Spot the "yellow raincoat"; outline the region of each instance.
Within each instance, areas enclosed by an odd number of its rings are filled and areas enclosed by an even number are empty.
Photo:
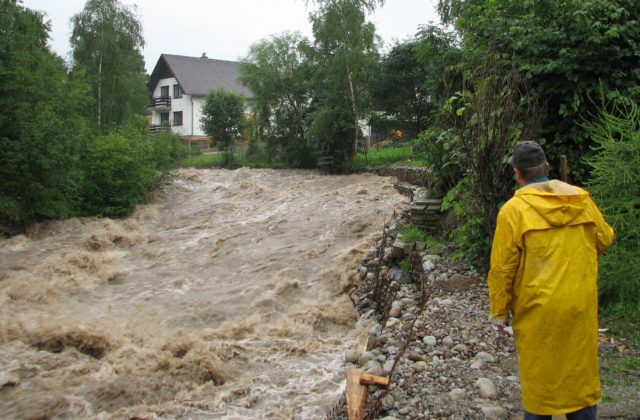
[[[516,346],[518,352],[523,404],[526,411],[534,414],[545,415],[568,413],[596,404],[601,396],[598,366],[597,280],[597,257],[612,244],[614,233],[586,191],[557,180],[530,184],[519,190],[500,210],[491,253],[491,269],[488,276],[491,318],[495,320],[507,320],[511,314]]]

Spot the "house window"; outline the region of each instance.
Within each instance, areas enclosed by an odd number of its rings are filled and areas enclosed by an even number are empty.
[[[162,124],[166,122],[169,122],[169,113],[167,112],[163,113],[160,113],[160,123]]]
[[[183,124],[183,112],[181,111],[177,111],[179,112],[173,112],[173,125],[176,126],[182,126]]]
[[[169,98],[169,86],[162,86],[161,89],[161,98]]]
[[[179,84],[175,84],[174,86],[173,84],[173,97],[176,98],[181,98],[182,96],[182,92]]]

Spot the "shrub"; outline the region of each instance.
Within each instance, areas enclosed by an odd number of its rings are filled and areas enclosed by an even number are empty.
[[[83,163],[85,175],[84,195],[85,213],[107,216],[123,216],[132,210],[134,206],[142,202],[145,194],[153,183],[157,176],[157,168],[153,159],[153,149],[147,141],[115,134],[95,138],[88,146],[87,155]]]
[[[596,120],[584,125],[596,145],[594,156],[586,161],[592,167],[592,179],[588,185],[591,192],[600,205],[606,219],[615,228],[617,235],[615,243],[601,258],[599,285],[601,305],[611,313],[637,319],[640,314],[640,287],[638,287],[638,267],[640,267],[640,254],[637,247],[640,242],[640,147],[640,110],[634,101],[619,97],[614,102],[600,111]]]
[[[221,153],[220,158],[220,164],[221,166],[226,168],[230,168],[234,167],[238,165],[238,160],[234,152],[228,151],[226,151]]]
[[[400,240],[404,242],[424,241],[426,239],[426,235],[424,231],[418,227],[411,225],[407,225],[401,229],[400,234]]]
[[[470,184],[472,175],[470,174],[465,177],[453,188],[447,194],[443,199],[442,211],[452,211],[458,223],[451,231],[446,232],[454,249],[452,256],[457,259],[463,259],[475,268],[483,270],[487,268],[491,244],[491,238],[487,235],[484,220],[478,208],[479,204],[473,195]]]
[[[177,162],[186,158],[189,154],[189,152],[181,142],[180,136],[169,131],[165,131],[153,136],[147,136],[146,140],[150,142],[152,154],[151,159],[157,170],[163,174],[174,168]],[[199,151],[201,150],[197,147],[191,149]]]
[[[352,141],[354,125],[351,113],[343,108],[337,107],[324,106],[314,113],[313,121],[307,133],[309,140],[313,144],[318,156],[327,160],[328,163],[320,168],[331,173],[343,173],[351,168],[352,152]]]
[[[443,130],[436,128],[431,128],[420,133],[414,144],[413,149],[415,153],[423,158],[428,166],[434,171],[436,181],[432,188],[433,195],[442,197],[445,193],[455,186],[465,173],[461,164],[461,156],[460,137],[451,129],[447,130]]]

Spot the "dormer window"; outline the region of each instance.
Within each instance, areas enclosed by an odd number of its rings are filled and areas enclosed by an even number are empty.
[[[173,98],[181,98],[182,96],[182,92],[181,88],[179,84],[175,84],[174,86],[173,84]]]

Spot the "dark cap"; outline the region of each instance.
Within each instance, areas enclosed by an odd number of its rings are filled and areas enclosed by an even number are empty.
[[[512,156],[508,161],[509,164],[520,169],[536,167],[541,165],[546,162],[546,156],[541,146],[537,142],[531,141],[518,142],[514,148]]]

